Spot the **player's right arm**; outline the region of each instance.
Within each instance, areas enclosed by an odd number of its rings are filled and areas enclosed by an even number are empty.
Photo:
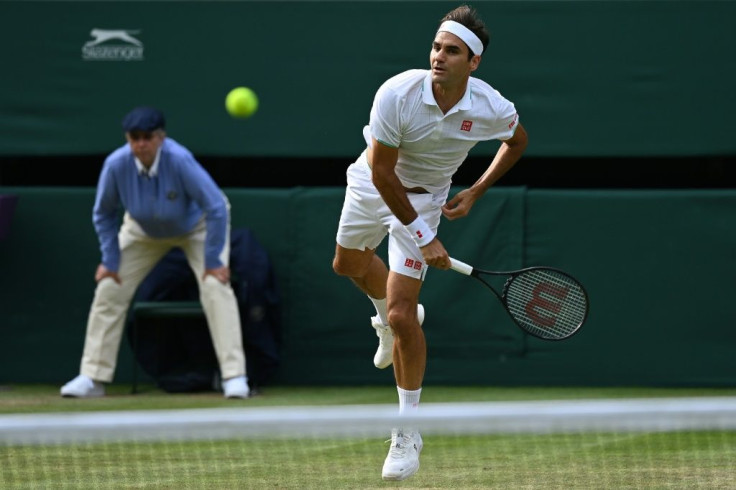
[[[391,211],[405,226],[417,218],[418,214],[407,197],[407,193],[395,172],[395,168],[398,161],[398,149],[382,143],[373,138],[372,145],[367,152],[367,157],[372,169],[372,179],[374,184]]]
[[[416,221],[419,215],[412,205],[402,184],[395,172],[395,168],[398,161],[398,149],[384,144],[372,137],[372,145],[368,150],[367,155],[372,171],[372,179],[374,184],[389,208],[399,221],[406,226]],[[436,235],[432,240],[425,244],[419,246],[425,261],[428,265],[442,269],[448,269],[450,265],[449,255]]]

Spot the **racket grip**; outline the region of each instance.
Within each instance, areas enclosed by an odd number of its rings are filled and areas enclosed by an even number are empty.
[[[465,275],[471,275],[472,271],[473,271],[473,267],[463,262],[453,258],[450,258],[451,265],[450,267],[457,272],[461,273]]]

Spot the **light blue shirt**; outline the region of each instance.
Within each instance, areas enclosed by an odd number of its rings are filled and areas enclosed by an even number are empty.
[[[93,221],[100,243],[103,265],[112,271],[119,271],[120,251],[117,234],[119,230],[121,210],[125,210],[141,227],[146,234],[154,238],[171,238],[191,232],[204,215],[206,223],[205,263],[207,269],[216,268],[223,265],[219,257],[225,245],[229,217],[226,198],[211,177],[186,148],[170,138],[165,138],[157,158],[157,171],[155,175],[147,175],[139,170],[132,152],[128,144],[117,149],[106,158],[99,180],[93,214]]]

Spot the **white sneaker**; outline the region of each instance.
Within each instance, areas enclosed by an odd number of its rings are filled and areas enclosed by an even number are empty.
[[[239,376],[223,381],[222,385],[225,398],[229,399],[234,398],[244,399],[249,397],[250,390],[245,376]]]
[[[419,468],[419,455],[422,449],[423,445],[422,439],[419,433],[414,431],[406,433],[401,429],[392,429],[391,447],[383,466],[382,473],[382,479],[394,481],[403,480],[411,476],[417,472]]]
[[[105,396],[105,388],[103,383],[93,380],[85,375],[81,374],[62,386],[60,390],[61,396],[66,397],[89,398]]]
[[[378,369],[383,369],[391,365],[393,361],[393,342],[394,338],[392,329],[387,325],[383,324],[378,316],[371,317],[371,325],[374,328],[379,339],[379,345],[374,357],[374,364]],[[417,314],[420,326],[423,324],[425,314],[423,305],[419,304],[417,307]]]

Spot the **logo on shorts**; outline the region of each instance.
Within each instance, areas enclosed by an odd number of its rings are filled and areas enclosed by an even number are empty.
[[[469,132],[471,130],[473,122],[468,120],[464,120],[461,125],[461,126],[460,130]]]
[[[408,268],[417,270],[421,270],[423,265],[424,264],[420,261],[416,261],[412,259],[408,258],[407,258],[404,265]]]

